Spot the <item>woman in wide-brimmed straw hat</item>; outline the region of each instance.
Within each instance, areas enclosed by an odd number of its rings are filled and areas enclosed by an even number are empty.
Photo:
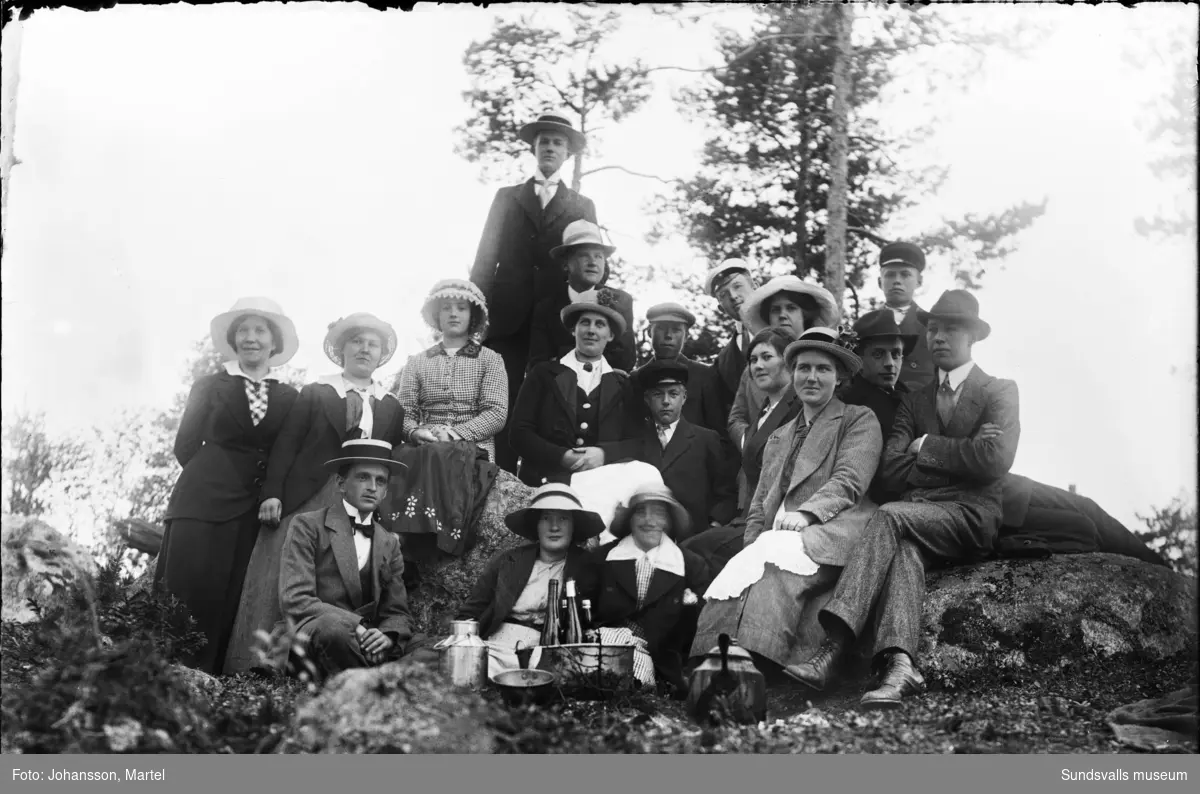
[[[764,672],[774,673],[808,658],[825,636],[815,616],[828,598],[851,549],[876,507],[865,495],[879,463],[883,440],[877,419],[868,407],[843,404],[834,394],[838,382],[854,375],[862,362],[852,351],[855,341],[853,332],[811,327],[785,349],[783,358],[802,408],[797,417],[770,435],[764,448],[762,472],[747,514],[743,551],[730,560],[708,589],[691,655],[703,655],[716,645],[719,635],[726,632],[751,653]]]
[[[600,515],[585,509],[579,495],[569,486],[552,482],[536,490],[528,507],[511,512],[505,519],[509,530],[531,542],[499,553],[490,560],[469,596],[457,613],[456,618],[479,620],[481,634],[489,644],[489,675],[517,668],[516,646],[533,647],[538,645],[544,621],[549,581],[559,580],[561,592],[567,578],[590,582],[586,568],[589,558],[583,544],[605,529]]]
[[[175,455],[184,468],[170,497],[165,520],[166,525],[155,578],[186,605],[209,641],[188,664],[210,673],[224,673],[224,659],[257,530],[261,485],[269,454],[298,395],[294,387],[281,383],[271,369],[289,361],[299,347],[294,325],[273,300],[257,297],[239,299],[231,310],[216,316],[209,325],[214,345],[226,360],[222,371],[198,379],[191,390],[175,441]]]
[[[662,683],[676,698],[684,695],[682,664],[698,610],[698,594],[704,592],[712,578],[703,558],[675,544],[675,539],[688,533],[689,513],[666,486],[649,484],[639,487],[615,516],[609,531],[617,538],[592,552],[596,578],[592,589],[595,619],[605,644],[635,643],[634,673],[643,684]]]
[[[278,594],[279,564],[288,525],[294,515],[340,504],[335,477],[324,469],[325,462],[334,457],[345,440],[358,437],[384,440],[394,447],[402,443],[404,411],[396,397],[373,376],[378,368],[389,361],[396,351],[397,337],[392,326],[372,314],[359,312],[330,322],[322,345],[327,357],[342,370],[305,386],[285,422],[265,468],[258,474],[263,480],[259,517],[262,523],[247,572],[233,637],[226,660],[226,667],[236,672],[249,669],[257,664],[253,650],[257,631],[270,632],[281,617]]]

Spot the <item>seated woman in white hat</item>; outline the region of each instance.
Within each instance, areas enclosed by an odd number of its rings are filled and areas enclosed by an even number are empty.
[[[236,670],[246,670],[256,665],[253,650],[257,630],[270,632],[279,620],[278,582],[281,551],[288,524],[294,514],[339,505],[336,477],[325,470],[324,463],[335,457],[345,439],[375,438],[396,446],[403,442],[403,408],[383,383],[374,379],[374,372],[391,358],[396,348],[396,333],[390,325],[368,313],[356,313],[331,323],[324,341],[324,352],[342,371],[305,386],[287,417],[271,456],[258,475],[264,480],[259,515],[262,523],[246,577],[235,632],[226,664]]]
[[[500,553],[489,562],[472,591],[457,613],[455,620],[473,619],[480,623],[479,633],[489,644],[489,676],[518,668],[517,647],[533,648],[538,645],[545,618],[549,582],[559,581],[559,593],[565,593],[565,580],[591,581],[586,569],[591,559],[582,545],[605,529],[600,516],[584,508],[578,495],[567,485],[551,483],[536,489],[529,506],[509,514],[505,519],[508,529],[532,542]],[[529,667],[537,666],[538,658],[531,657]]]
[[[707,591],[691,653],[695,657],[709,652],[724,632],[753,654],[764,672],[777,673],[787,666],[807,660],[825,637],[816,616],[830,596],[849,552],[877,507],[865,496],[880,460],[883,442],[878,420],[869,408],[844,404],[833,394],[839,382],[849,380],[861,367],[861,360],[852,352],[853,336],[824,328],[811,328],[785,349],[784,359],[803,409],[794,419],[771,434],[764,448],[762,473],[747,515],[743,550],[730,560]]]
[[[154,579],[186,604],[208,642],[188,664],[209,673],[233,672],[223,664],[258,528],[262,475],[272,448],[297,397],[296,389],[279,381],[272,371],[290,360],[299,349],[295,327],[275,302],[265,298],[242,298],[228,311],[213,318],[210,328],[213,345],[226,361],[221,372],[200,378],[192,386],[173,449],[183,469],[172,492],[165,516],[166,525]]]

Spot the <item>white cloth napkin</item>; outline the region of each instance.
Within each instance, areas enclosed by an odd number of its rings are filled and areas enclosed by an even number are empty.
[[[815,574],[819,565],[809,557],[804,547],[802,532],[782,530],[770,530],[762,533],[750,546],[735,555],[714,580],[705,594],[706,600],[725,600],[739,597],[744,590],[760,580],[764,575],[766,563],[771,563],[781,569],[803,576]]]

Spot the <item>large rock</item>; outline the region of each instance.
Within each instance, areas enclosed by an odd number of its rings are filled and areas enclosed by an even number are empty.
[[[27,516],[5,515],[0,520],[0,562],[2,566],[2,620],[22,623],[34,622],[39,616],[29,602],[35,602],[45,616],[76,609],[80,598],[90,603],[94,589],[95,562],[86,550],[41,520]]]
[[[1098,553],[1078,555],[1057,555],[1045,560],[1003,560],[941,570],[928,575],[920,664],[934,676],[1022,668],[1031,670],[1059,668],[1085,657],[1128,655],[1153,662],[1178,654],[1197,652],[1196,579],[1125,556]]]
[[[327,682],[322,691],[299,708],[284,739],[276,749],[282,753],[492,753],[496,734],[492,725],[499,715],[479,694],[470,690],[453,688],[432,667],[402,661],[378,667],[345,671]]]

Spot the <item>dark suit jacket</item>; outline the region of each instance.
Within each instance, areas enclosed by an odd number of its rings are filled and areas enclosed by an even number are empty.
[[[723,418],[723,426],[717,432],[726,432],[725,423],[737,392],[742,374],[746,367],[746,354],[737,347],[737,333],[735,329],[734,335],[730,340],[721,350],[718,355],[715,367],[718,375],[718,386],[721,404],[721,411]]]
[[[686,366],[688,370],[687,399],[681,415],[695,425],[713,430],[722,436],[725,434],[727,415],[722,409],[723,405],[720,393],[719,378],[717,371],[711,366],[694,361],[681,354],[676,360]],[[637,388],[637,400],[642,406],[642,417],[650,418],[644,403],[642,389]],[[637,369],[633,375],[653,362],[648,362]],[[736,453],[735,449],[731,446],[729,452]],[[633,383],[638,383],[635,376]]]
[[[592,201],[562,184],[544,211],[536,194],[533,177],[520,185],[502,188],[496,194],[486,220],[469,279],[480,288],[488,303],[490,336],[501,337],[519,332],[529,322],[533,307],[541,300],[554,294],[563,283],[563,273],[558,263],[549,258],[550,249],[561,244],[566,226],[580,218],[596,223],[596,211]]]
[[[406,589],[402,579],[404,565],[398,538],[376,522],[370,563],[373,590],[378,595],[372,602],[364,602],[351,523],[343,509],[336,507],[298,514],[289,524],[282,554],[279,589],[280,602],[284,618],[294,623],[296,631],[303,631],[308,624],[320,617],[344,621],[348,632],[365,619],[367,625],[392,634],[397,646],[402,647],[412,636]]]
[[[745,476],[745,487],[744,500],[739,500],[742,509],[748,508],[761,475],[764,459],[764,450],[768,439],[773,432],[793,420],[802,411],[802,402],[790,386],[785,389],[780,402],[768,416],[761,428],[753,429],[755,423],[751,423],[742,453],[742,471]]]
[[[914,302],[905,316],[904,321],[899,327],[902,334],[913,334],[917,336],[917,343],[912,353],[904,357],[899,382],[905,385],[911,391],[917,391],[935,379],[935,366],[928,348],[925,335],[925,327],[917,318],[917,312],[923,310]]]
[[[268,384],[268,411],[258,426],[253,425],[243,379],[225,372],[199,378],[191,389],[176,437],[174,452],[183,469],[171,495],[166,514],[166,520],[185,518],[217,523],[231,520],[252,510],[258,504],[271,449],[298,394],[293,387],[273,381]]]
[[[838,397],[848,405],[857,405],[869,408],[875,413],[885,439],[889,437],[895,421],[896,414],[905,395],[911,392],[902,380],[898,382],[894,390],[889,393],[865,380],[861,375],[856,375],[849,384],[838,392]],[[872,501],[879,505],[899,499],[902,493],[889,493],[883,486],[882,477],[878,474],[874,479],[868,493]]]
[[[322,467],[328,461],[335,458],[346,438],[346,402],[330,384],[313,383],[304,387],[285,421],[266,470],[266,479],[261,499],[278,498],[282,500],[283,516],[293,512],[320,491],[330,476]],[[376,401],[371,437],[390,442],[395,448],[403,442],[403,409],[395,395],[389,394]]]
[[[735,484],[736,473],[717,433],[706,428],[695,426],[682,416],[665,449],[661,446],[653,423],[648,421],[644,424],[638,459],[659,469],[664,482],[685,508],[691,519],[691,529],[686,533],[679,533],[675,540],[680,542],[707,529],[713,520],[722,526],[732,521],[737,511]]]
[[[456,614],[455,620],[475,619],[480,623],[480,636],[486,639],[492,635],[508,617],[514,605],[528,584],[539,550],[538,543],[531,543],[501,552],[489,561],[469,595]],[[575,578],[579,583],[592,581],[585,568],[592,564],[590,554],[580,546],[572,546],[568,552],[563,578]]]
[[[575,346],[575,340],[571,332],[566,329],[561,320],[561,311],[570,301],[565,282],[556,293],[540,301],[534,308],[531,328],[529,357],[527,370],[544,361],[556,360],[571,351]],[[630,373],[636,362],[636,341],[632,330],[634,325],[632,295],[622,290],[609,287],[616,299],[616,308],[626,320],[627,331],[607,345],[604,356],[614,368]]]
[[[688,649],[684,644],[689,622],[686,610],[698,611],[697,607],[686,607],[682,600],[685,589],[689,589],[701,599],[713,578],[705,559],[682,547],[685,576],[655,570],[648,590],[645,604],[641,610],[637,610],[637,584],[635,562],[627,560],[607,562],[605,557],[619,541],[614,541],[592,551],[592,568],[595,578],[588,588],[592,600],[594,618],[598,626],[619,626],[626,621],[636,622],[644,631],[649,652],[662,678],[673,683],[681,681],[683,657]]]
[[[964,382],[960,398],[948,427],[942,428],[936,409],[937,379],[919,391],[905,395],[885,448],[881,467],[883,486],[890,491],[903,493],[906,501],[955,502],[974,506],[985,521],[984,531],[993,535],[1001,523],[1003,482],[1014,461],[1020,436],[1019,394],[1016,382],[989,376],[976,364]],[[998,438],[979,441],[974,437],[984,422],[1000,425],[1003,434]],[[918,454],[906,451],[912,440],[928,434]]]
[[[533,368],[521,386],[510,422],[511,447],[522,457],[519,476],[525,483],[535,487],[545,478],[553,482],[569,482],[571,472],[560,465],[563,455],[576,446],[577,431],[576,410],[577,379],[574,371],[557,361],[542,363]],[[598,400],[599,410],[598,447],[604,450],[607,464],[629,459],[636,455],[641,422],[630,377],[611,371],[604,376],[592,396]]]

